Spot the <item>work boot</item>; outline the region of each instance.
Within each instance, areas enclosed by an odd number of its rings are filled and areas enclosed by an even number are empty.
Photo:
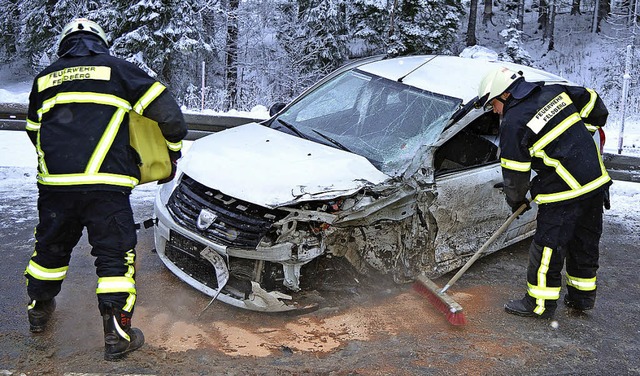
[[[504,308],[506,312],[512,314],[525,317],[544,318],[550,318],[554,316],[556,306],[551,306],[545,307],[543,314],[538,314],[534,312],[535,305],[532,301],[533,299],[526,296],[522,299],[518,300],[511,300],[505,304]]]
[[[139,348],[144,344],[144,336],[141,330],[131,327],[131,318],[120,311],[116,309],[106,311],[103,315],[104,337],[105,344],[104,359],[110,361],[122,359],[126,354]]]
[[[50,319],[52,314],[55,310],[56,306],[54,298],[49,300],[39,301],[33,300],[28,306],[28,317],[30,325],[30,331],[33,333],[38,333],[43,332],[46,328],[46,326]]]
[[[570,308],[578,310],[583,311],[591,310],[594,306],[594,302],[592,301],[584,302],[579,302],[575,300],[574,300],[567,295],[565,295],[563,300],[565,305]]]

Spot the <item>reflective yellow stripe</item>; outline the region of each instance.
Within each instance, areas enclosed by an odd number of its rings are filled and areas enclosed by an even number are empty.
[[[572,286],[578,290],[585,291],[592,291],[596,289],[596,277],[590,278],[583,278],[573,277],[566,273],[566,282],[568,286]]]
[[[42,184],[47,185],[65,186],[70,185],[97,184],[108,184],[129,187],[133,188],[138,184],[139,180],[133,177],[121,175],[103,173],[91,174],[62,174],[50,175],[41,173],[36,179]]]
[[[572,125],[581,120],[580,116],[576,113],[573,113],[562,121],[557,125],[549,132],[542,137],[530,148],[530,152],[532,156],[538,151],[543,149],[550,143],[558,137],[565,131],[571,127]]]
[[[41,125],[39,122],[34,122],[28,119],[26,121],[27,125],[26,126],[26,130],[31,131],[37,131],[40,129]]]
[[[108,152],[111,147],[126,113],[128,112],[120,108],[115,111],[112,117],[94,151],[88,163],[85,173],[90,174],[97,174]]]
[[[132,311],[136,301],[136,294],[129,294],[129,295],[126,301],[125,305],[122,309],[127,312],[131,312]]]
[[[182,141],[181,141],[174,143],[164,140],[166,141],[166,144],[169,150],[174,151],[180,151],[182,147]]]
[[[154,100],[165,90],[165,86],[158,82],[155,82],[140,99],[133,107],[134,111],[143,116],[144,109]]]
[[[39,265],[32,260],[31,259],[26,269],[26,273],[30,275],[39,280],[50,281],[58,280],[59,281],[64,280],[66,276],[68,270],[68,266],[61,267],[57,268],[46,268]]]
[[[128,271],[125,273],[125,277],[133,278],[133,277],[135,273],[135,266],[134,268],[135,260],[135,254],[133,250],[128,250],[125,256],[125,263],[128,267]]]
[[[40,137],[40,132],[38,132],[37,137],[36,145],[36,149],[38,157],[38,168],[39,174],[41,174],[48,175],[48,170],[45,161],[45,156],[44,152],[41,148]]]
[[[521,162],[505,159],[507,158],[501,158],[501,167],[512,170],[523,172],[527,172],[531,170],[531,163],[529,162]]]
[[[42,108],[38,112],[40,117],[58,104],[81,103],[90,103],[107,105],[128,110],[132,109],[129,102],[114,95],[90,92],[63,92],[65,93],[60,93],[53,97],[43,102]]]
[[[129,277],[103,277],[98,279],[98,284],[96,290],[97,294],[125,292],[125,293],[136,294],[136,287],[134,279]]]
[[[544,164],[548,166],[553,167],[555,171],[572,190],[577,190],[581,188],[581,186],[562,164],[557,160],[550,157],[543,151],[538,151],[534,156],[542,159]]]
[[[603,175],[597,179],[585,185],[578,189],[549,194],[539,194],[535,197],[534,201],[538,204],[546,204],[550,203],[563,201],[575,198],[592,191],[602,186],[611,180],[606,170]]]
[[[528,287],[527,294],[536,299],[536,306],[533,311],[540,316],[545,310],[545,300],[559,300],[561,287],[547,287],[547,275],[553,250],[548,247],[544,247],[541,257],[540,266],[537,272],[537,285],[534,285],[528,282]]]
[[[581,117],[584,118],[588,117],[595,106],[597,95],[595,91],[591,89],[586,89],[590,94],[590,99],[586,105],[581,109],[580,114]]]
[[[586,123],[585,124],[585,125],[588,131],[592,133],[592,134],[596,132],[600,127],[591,125]]]

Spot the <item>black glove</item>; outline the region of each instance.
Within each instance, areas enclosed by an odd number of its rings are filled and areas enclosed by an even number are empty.
[[[169,156],[171,163],[171,172],[169,176],[163,179],[159,180],[158,179],[158,184],[164,184],[169,182],[173,180],[176,174],[177,168],[177,163],[178,159],[182,156],[180,151],[173,151],[169,150]]]

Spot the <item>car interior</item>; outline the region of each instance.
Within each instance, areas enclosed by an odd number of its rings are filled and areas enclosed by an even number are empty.
[[[495,163],[499,161],[498,144],[499,115],[489,111],[480,116],[436,150],[434,158],[434,163],[436,174],[474,167],[491,163]]]

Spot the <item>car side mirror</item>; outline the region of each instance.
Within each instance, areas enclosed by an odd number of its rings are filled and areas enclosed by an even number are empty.
[[[270,117],[273,116],[281,111],[286,105],[286,103],[282,102],[276,102],[270,107],[269,111],[269,115]]]

